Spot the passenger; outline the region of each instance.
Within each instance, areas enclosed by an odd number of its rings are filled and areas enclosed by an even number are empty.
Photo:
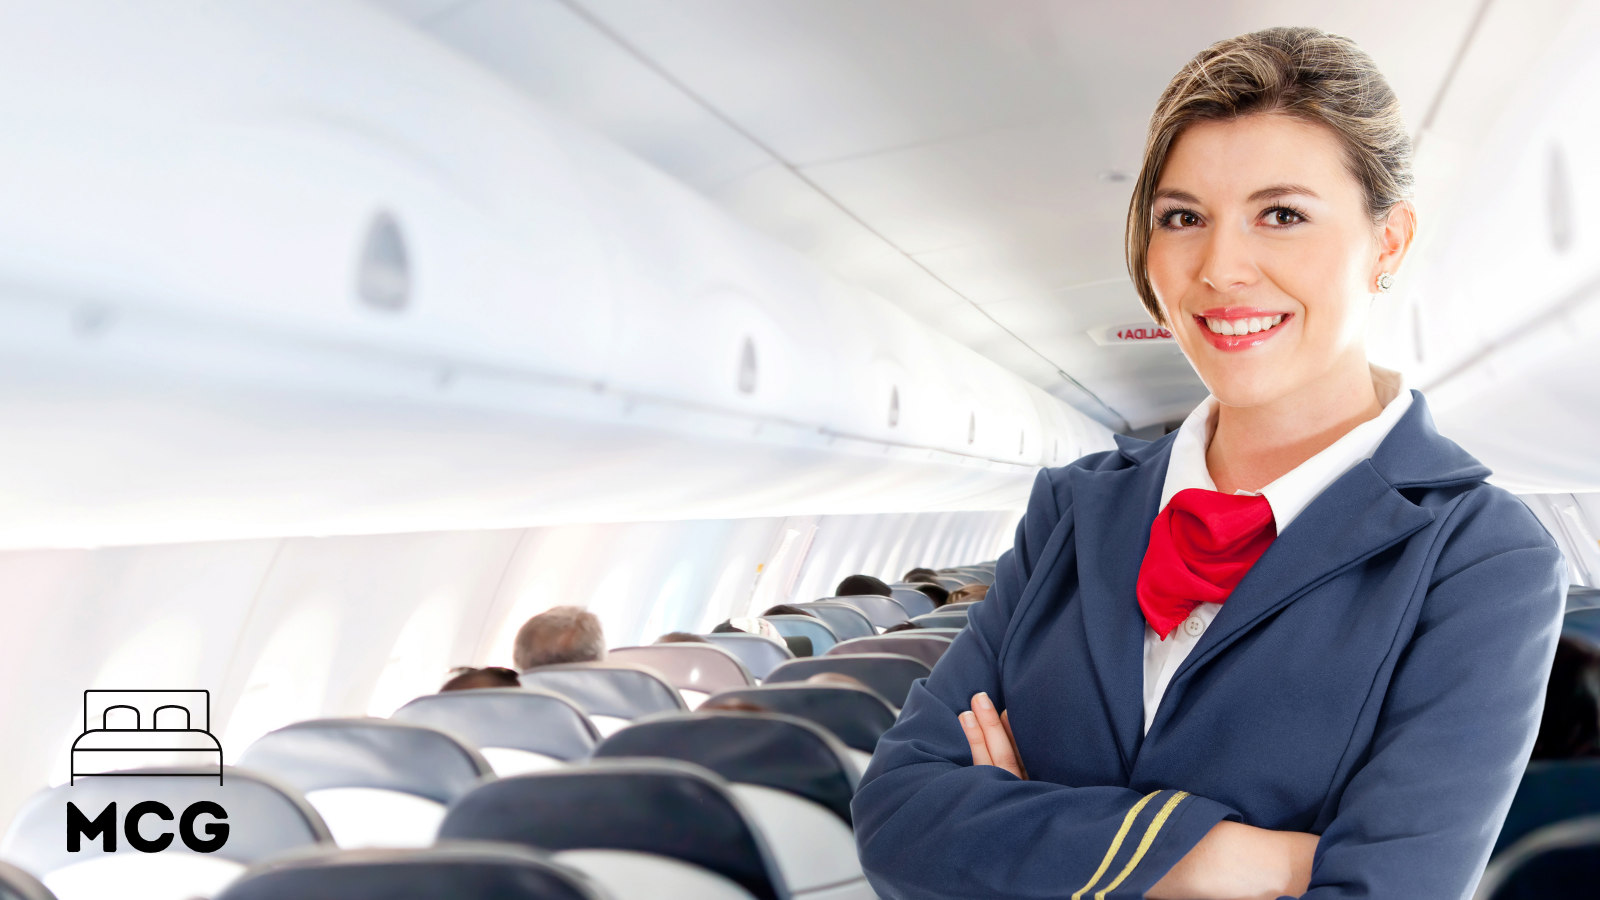
[[[704,636],[680,631],[665,633],[654,642],[657,644],[680,643],[710,643]]]
[[[948,602],[953,603],[982,601],[986,596],[990,587],[982,584],[968,584],[950,593]]]
[[[452,669],[452,677],[441,687],[440,692],[488,688],[521,687],[518,672],[504,667],[494,666],[480,668],[465,666]]]
[[[703,702],[695,711],[720,711],[753,712],[763,713],[772,711],[770,708],[741,698],[715,696]]]
[[[1558,644],[1546,692],[1543,713],[1531,758],[1535,760],[1557,760],[1600,756],[1600,651],[1587,641],[1563,636]]]
[[[1533,744],[1564,603],[1567,570],[1556,544],[1521,500],[1485,481],[1489,470],[1436,431],[1424,397],[1367,359],[1368,309],[1391,285],[1414,235],[1409,139],[1396,97],[1369,57],[1347,39],[1306,28],[1274,28],[1223,41],[1200,53],[1172,80],[1158,101],[1125,228],[1131,279],[1149,315],[1170,332],[1211,393],[1175,432],[1149,443],[1119,437],[1117,447],[1039,474],[1012,549],[999,561],[993,587],[930,677],[914,684],[896,724],[883,735],[851,806],[862,866],[880,897],[1292,897],[1441,899],[1471,897]]]
[[[906,573],[902,580],[903,583],[924,582],[928,582],[937,577],[937,573],[933,569],[919,567],[913,569]]]
[[[913,588],[932,599],[936,607],[941,606],[950,601],[950,591],[936,583],[914,583]]]
[[[779,604],[768,609],[761,614],[763,617],[777,615],[806,615],[815,618],[816,614],[812,611],[808,609],[789,604]]]
[[[595,615],[578,606],[558,606],[532,617],[519,629],[514,642],[513,658],[516,666],[523,671],[539,666],[555,664],[597,662],[605,658],[606,646],[602,625]]]
[[[870,690],[866,684],[860,680],[846,674],[834,672],[821,672],[805,678],[805,683],[832,686],[838,686]]]
[[[724,633],[739,632],[756,634],[776,640],[781,641],[782,637],[772,624],[761,617],[736,617],[718,624],[712,629],[712,633]]]
[[[859,574],[849,576],[842,580],[836,589],[835,596],[850,596],[871,595],[887,597],[892,596],[892,591],[888,584],[877,578],[866,575]]]
[[[884,634],[902,631],[920,630],[920,626],[913,622],[908,620],[895,624],[883,630]]]

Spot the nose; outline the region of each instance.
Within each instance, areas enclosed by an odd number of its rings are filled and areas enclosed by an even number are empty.
[[[1228,227],[1217,227],[1210,230],[1202,261],[1201,280],[1218,293],[1228,293],[1253,284],[1258,274],[1248,243],[1247,235],[1237,229]]]

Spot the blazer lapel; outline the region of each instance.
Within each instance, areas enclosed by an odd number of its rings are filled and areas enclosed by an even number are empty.
[[[1171,441],[1166,440],[1131,450],[1132,442],[1123,444],[1123,455],[1142,464],[1100,473],[1069,468],[1080,593],[1090,658],[1094,675],[1113,724],[1119,753],[1130,772],[1143,736],[1143,658],[1144,620],[1137,604],[1136,583],[1163,486],[1167,457],[1157,452]]]

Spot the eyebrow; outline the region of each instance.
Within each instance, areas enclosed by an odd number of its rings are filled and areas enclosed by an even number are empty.
[[[1316,199],[1321,199],[1317,193],[1305,186],[1294,184],[1279,184],[1263,188],[1250,194],[1246,201],[1254,203],[1290,195],[1301,195]],[[1180,202],[1199,205],[1201,200],[1188,192],[1169,188],[1156,191],[1152,199],[1157,200],[1168,199]]]

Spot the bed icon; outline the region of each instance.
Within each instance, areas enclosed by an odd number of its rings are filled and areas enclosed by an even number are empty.
[[[84,690],[84,731],[72,745],[70,784],[80,775],[126,774],[121,770],[161,766],[167,774],[214,776],[223,784],[223,753],[219,741],[209,730],[209,690],[98,690]]]

